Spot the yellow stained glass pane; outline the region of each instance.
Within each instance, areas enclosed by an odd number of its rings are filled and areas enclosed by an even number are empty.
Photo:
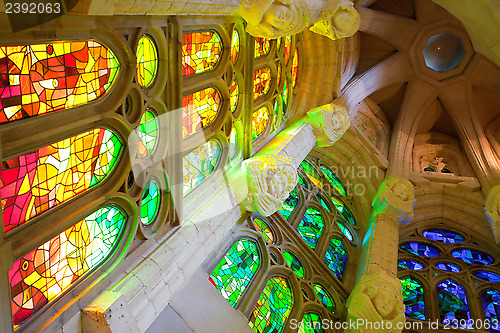
[[[154,81],[157,73],[158,65],[158,55],[156,46],[154,42],[151,37],[147,35],[143,35],[140,39],[138,43],[136,55],[137,63],[137,80],[140,85],[145,88],[150,86]]]

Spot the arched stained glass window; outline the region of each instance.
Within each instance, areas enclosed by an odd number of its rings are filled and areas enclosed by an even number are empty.
[[[337,221],[337,225],[342,233],[344,234],[349,241],[353,241],[353,236],[349,229],[340,221]]]
[[[451,232],[443,230],[425,230],[423,233],[424,236],[434,241],[439,241],[445,243],[452,243],[450,244],[460,243],[464,241],[464,237],[458,234]]]
[[[151,155],[155,150],[158,141],[159,133],[159,122],[157,116],[151,110],[147,110],[141,117],[140,124],[137,132],[139,139],[139,154],[143,157],[147,157]]]
[[[306,211],[298,227],[297,226],[297,231],[307,244],[313,249],[315,249],[318,241],[321,236],[324,226],[324,220],[322,215],[320,211],[315,208],[310,207]]]
[[[353,226],[355,225],[355,221],[353,216],[351,212],[344,202],[339,199],[336,197],[332,196],[331,198],[338,212]]]
[[[284,44],[285,48],[284,55],[285,59],[285,63],[288,64],[289,59],[290,59],[292,43],[292,39],[291,36],[286,36],[285,38],[285,42]]]
[[[240,50],[240,38],[237,29],[234,29],[232,34],[231,43],[231,59],[234,65],[238,59]]]
[[[105,94],[112,86],[117,76],[120,66],[118,60],[112,51],[97,41],[64,41],[39,44],[8,46],[0,46],[0,109],[0,123],[26,118],[79,106],[95,100]]]
[[[99,209],[95,212],[13,263],[13,267],[9,272],[9,277],[11,292],[14,329],[64,292],[80,278],[105,260],[113,251],[125,226],[126,216],[116,206],[107,206]]]
[[[218,115],[222,104],[222,99],[221,95],[217,89],[213,87],[210,87],[194,93],[183,98],[183,137],[185,138],[208,126],[214,122]]]
[[[280,276],[273,276],[268,281],[250,317],[249,324],[252,329],[258,333],[281,333],[283,330],[286,322],[293,306],[294,296],[288,279]]]
[[[424,291],[422,286],[420,282],[411,277],[407,276],[401,279],[401,283],[403,298],[406,309],[405,308],[406,317],[421,320],[426,320],[425,311],[424,295]]]
[[[212,173],[218,165],[221,158],[221,146],[217,140],[212,139],[194,150],[185,156],[183,160],[183,192],[185,196],[188,193],[196,187]]]
[[[255,58],[257,58],[268,54],[270,50],[270,39],[259,37],[255,37]]]
[[[284,79],[282,95],[282,113],[285,114],[287,113],[288,107],[288,98],[289,98],[287,81],[288,80]]]
[[[451,272],[459,272],[461,271],[460,267],[452,263],[446,262],[441,262],[443,263],[438,263],[434,266],[437,268],[444,271]]]
[[[3,219],[5,231],[7,232],[23,224],[32,218],[60,204],[69,200],[102,182],[113,170],[122,152],[123,143],[113,131],[103,128],[97,128],[38,149],[27,154],[12,158],[2,163],[0,173],[0,195],[2,199]]]
[[[299,64],[299,58],[298,49],[295,49],[295,50],[292,63],[292,87],[294,88],[296,85],[298,72]]]
[[[476,271],[474,274],[474,276],[485,281],[493,282],[495,283],[500,282],[500,275],[497,274],[493,272],[487,271]]]
[[[308,189],[308,186],[306,181],[299,172],[298,174],[298,182],[303,188]]]
[[[252,221],[256,229],[263,237],[268,243],[274,243],[275,239],[275,238],[274,234],[272,230],[264,220],[259,218],[253,218]]]
[[[139,40],[136,53],[137,69],[137,80],[140,85],[145,88],[150,86],[154,81],[156,77],[158,66],[158,54],[156,46],[154,42],[151,37],[147,35],[143,35]]]
[[[305,271],[299,259],[292,253],[286,250],[283,254],[286,263],[299,278],[303,278],[305,275]]]
[[[281,82],[281,78],[282,68],[281,64],[278,65],[277,74],[277,86],[279,86]]]
[[[317,194],[316,195],[316,196],[321,205],[329,212],[330,212],[330,208],[327,202],[321,195]]]
[[[482,305],[485,315],[486,319],[490,321],[490,323],[498,323],[500,320],[500,292],[494,288],[489,290],[485,291],[481,294],[481,301]],[[495,328],[490,328],[490,332],[500,332],[500,328],[497,324]]]
[[[471,318],[468,305],[467,296],[464,288],[454,280],[448,279],[438,284],[437,288],[440,317],[441,322],[451,324],[454,319],[459,320],[467,320]],[[471,325],[471,322],[466,324]]]
[[[333,238],[330,243],[325,255],[324,262],[327,266],[338,279],[342,282],[345,265],[348,259],[348,254],[345,245],[341,240],[337,238]]]
[[[253,240],[245,238],[235,242],[210,275],[209,280],[229,303],[233,308],[238,303],[258,269],[261,261],[258,246]]]
[[[271,84],[271,70],[269,67],[265,67],[255,71],[254,76],[254,100],[256,100],[260,97],[264,96],[265,95],[269,92]]]
[[[417,261],[413,260],[399,260],[398,263],[398,267],[400,267],[404,269],[415,270],[422,270],[424,266],[423,265],[423,264]]]
[[[290,193],[289,197],[285,200],[283,204],[281,209],[279,211],[282,216],[286,219],[288,220],[288,219],[294,210],[297,205],[299,201],[299,197],[295,188]]]
[[[333,312],[335,311],[335,304],[332,298],[328,292],[326,291],[324,287],[318,284],[314,284],[313,288],[321,304],[323,304],[328,311]]]
[[[430,245],[422,243],[416,242],[409,242],[401,245],[400,247],[403,251],[420,256],[429,257],[435,257],[439,255],[440,251],[436,248]]]
[[[238,83],[236,79],[233,79],[232,84],[230,90],[230,106],[231,112],[237,111],[236,110],[238,105],[239,99],[239,87]]]
[[[318,173],[314,168],[308,161],[304,160],[300,164],[307,176],[311,181],[311,182],[317,186],[321,189],[323,189],[323,184],[321,178]]]
[[[141,221],[144,225],[148,225],[152,223],[156,218],[158,214],[159,210],[160,202],[160,196],[161,194],[159,185],[157,181],[153,178],[146,183],[142,196],[140,212],[141,216]]]
[[[215,31],[206,31],[204,32],[196,32],[183,34],[182,57],[182,71],[184,77],[209,71],[215,68],[222,54],[222,44],[220,36]]]
[[[300,324],[299,323],[299,328],[298,332],[301,333],[323,333],[324,331],[322,327],[322,317],[318,314],[314,312],[309,312],[304,315],[302,320]]]
[[[258,138],[266,129],[269,121],[270,114],[268,106],[264,106],[260,108],[253,112],[252,117],[252,140],[254,140]]]
[[[456,250],[452,251],[452,256],[457,259],[459,259],[469,264],[477,264],[488,265],[493,263],[494,261],[492,257],[487,254],[483,252],[470,249],[458,249],[460,250]]]
[[[338,178],[333,172],[331,169],[323,165],[320,165],[320,168],[324,175],[331,185],[340,195],[345,196],[346,196],[346,192],[344,187]]]

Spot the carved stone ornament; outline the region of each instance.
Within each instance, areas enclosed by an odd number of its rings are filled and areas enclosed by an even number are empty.
[[[344,332],[355,333],[375,333],[389,332],[393,333],[402,331],[402,329],[397,329],[398,323],[404,323],[398,326],[404,327],[405,319],[405,309],[401,289],[401,283],[399,279],[389,276],[382,272],[379,272],[374,274],[366,275],[361,278],[349,297],[346,304],[347,310],[347,322],[355,322]]]
[[[335,0],[327,2],[325,9],[321,13],[320,19],[310,28],[311,31],[327,37],[334,40],[352,36],[357,32],[360,26],[360,16],[358,11],[354,8],[354,4],[349,0]]]
[[[246,211],[257,212],[265,216],[269,216],[276,212],[282,205],[298,182],[297,170],[291,163],[291,159],[283,157],[275,153],[268,154],[254,157],[243,161],[241,169],[231,178],[229,184],[234,194],[236,203],[239,203]]]
[[[349,127],[350,123],[349,114],[348,110],[343,107],[332,104],[328,104],[312,109],[307,113],[309,121],[313,127],[313,132],[317,139],[317,143],[319,147],[331,146],[335,142],[340,139]]]
[[[485,211],[488,221],[490,224],[496,243],[500,245],[500,184],[491,189],[487,198],[485,206]]]
[[[392,177],[385,180],[380,186],[374,200],[373,199],[372,206],[378,211],[386,214],[391,215],[399,221],[407,224],[413,218],[413,209],[415,202],[414,188],[411,182],[408,180],[397,177]]]

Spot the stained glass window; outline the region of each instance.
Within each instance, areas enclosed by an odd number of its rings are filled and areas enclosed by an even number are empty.
[[[474,274],[474,276],[480,279],[491,282],[500,282],[500,275],[497,274],[493,272],[487,271],[476,271]]]
[[[3,219],[5,231],[9,231],[23,224],[32,218],[60,204],[69,200],[102,182],[113,170],[122,151],[122,141],[110,129],[97,128],[38,149],[27,154],[12,158],[2,163],[0,174],[0,195],[2,199]]]
[[[65,41],[39,44],[8,46],[0,46],[0,123],[26,118],[79,106],[95,100],[107,92],[114,83],[120,67],[118,60],[111,50],[98,42],[90,40],[91,41]]]
[[[318,172],[316,170],[310,163],[305,160],[300,164],[306,175],[311,181],[314,184],[320,188],[323,189],[323,184]]]
[[[298,174],[298,182],[303,188],[308,189],[308,186],[306,181],[299,172]]]
[[[294,300],[294,296],[288,279],[280,276],[273,276],[268,281],[250,317],[249,324],[252,329],[258,333],[280,333],[283,331],[284,327],[292,308]]]
[[[141,217],[141,221],[144,225],[148,225],[152,223],[156,218],[158,214],[159,210],[160,200],[160,187],[155,179],[150,179],[146,184],[143,192],[140,211]]]
[[[293,189],[290,193],[289,197],[285,200],[283,204],[281,209],[279,211],[282,216],[286,219],[288,219],[291,215],[298,203],[299,199],[296,189]]]
[[[452,251],[452,256],[457,259],[459,259],[467,263],[472,264],[477,264],[488,265],[493,263],[494,261],[492,257],[487,254],[483,252],[470,249],[458,249],[460,250],[456,250]]]
[[[158,55],[156,46],[154,42],[149,35],[143,35],[139,40],[136,53],[137,67],[137,80],[139,84],[143,87],[147,87],[151,85],[154,81],[157,73],[158,65]]]
[[[210,125],[216,119],[222,104],[222,99],[221,95],[217,89],[213,87],[210,87],[194,93],[183,98],[183,137],[185,138]]]
[[[434,241],[438,241],[446,243],[452,243],[450,244],[460,243],[464,241],[464,237],[458,234],[451,232],[443,230],[425,230],[423,233],[424,236]]]
[[[273,126],[273,130],[277,129],[280,123],[280,116],[279,111],[280,105],[279,100],[277,97],[274,101],[274,105]]]
[[[425,311],[424,295],[424,291],[421,283],[411,277],[407,276],[401,279],[401,284],[404,303],[406,310],[405,308],[406,317],[421,320],[426,320]]]
[[[257,58],[268,54],[270,50],[270,40],[266,38],[259,37],[255,37],[255,58]]]
[[[253,240],[245,238],[235,242],[210,275],[209,280],[218,290],[225,299],[231,304],[234,308],[246,290],[250,282],[260,266],[260,256],[258,246]]]
[[[279,37],[277,40],[277,49],[280,50],[282,45],[282,37]]]
[[[12,301],[12,310],[14,329],[60,295],[89,271],[105,260],[115,247],[125,225],[126,217],[117,207],[107,206],[99,209],[71,227],[24,256],[20,259],[14,262],[13,267],[9,272],[9,277]]]
[[[346,204],[336,197],[332,196],[331,198],[337,210],[350,224],[354,226],[355,225],[355,221],[353,216]]]
[[[322,231],[324,226],[324,221],[321,212],[315,208],[310,207],[306,211],[298,227],[297,226],[297,231],[307,244],[313,249],[315,249],[318,241],[321,236]]]
[[[422,270],[424,265],[419,262],[414,260],[399,260],[398,263],[398,267],[411,270]]]
[[[254,140],[260,136],[266,129],[269,121],[269,115],[270,117],[268,106],[264,106],[260,108],[253,112],[252,117],[252,140]]]
[[[345,196],[346,196],[346,192],[344,187],[338,178],[333,172],[331,169],[321,164],[320,168],[327,179],[331,185],[340,195]]]
[[[234,29],[232,34],[231,45],[231,58],[234,65],[238,59],[240,48],[240,40],[238,31],[235,29]]]
[[[448,279],[438,284],[437,288],[438,292],[438,302],[441,322],[451,324],[454,319],[459,320],[467,320],[471,318],[469,310],[467,298],[465,290],[461,285],[450,279]]]
[[[137,133],[139,138],[139,154],[143,157],[147,157],[151,155],[155,150],[158,141],[159,133],[159,123],[158,119],[155,114],[150,110],[146,110],[146,112],[142,115]]]
[[[299,64],[299,60],[298,49],[295,49],[295,50],[292,62],[292,87],[294,87],[296,86],[298,71]]]
[[[329,212],[330,212],[330,208],[327,202],[321,195],[317,194],[316,195],[316,196],[318,200],[325,209]]]
[[[280,63],[277,68],[278,68],[277,71],[277,85],[279,88],[279,86],[281,82],[281,77],[282,67]]]
[[[235,80],[237,79],[233,79],[232,84],[230,90],[230,108],[231,112],[237,111],[236,110],[238,105],[239,99],[239,86],[237,81]]]
[[[275,239],[273,232],[266,222],[262,219],[258,218],[253,218],[252,220],[254,225],[256,229],[263,237],[268,243],[274,243]]]
[[[348,259],[348,255],[347,250],[343,242],[339,239],[333,238],[330,243],[325,255],[324,262],[327,266],[338,279],[342,282],[345,265]]]
[[[285,45],[285,51],[284,57],[285,55],[285,62],[287,65],[291,54],[291,48],[292,40],[291,36],[286,36],[284,45]]]
[[[305,275],[305,271],[301,263],[297,257],[292,253],[286,250],[283,254],[286,263],[299,278],[303,278]]]
[[[353,237],[351,232],[349,230],[342,222],[338,221],[337,220],[337,224],[340,230],[346,237],[349,241],[353,241]]]
[[[215,68],[222,54],[222,44],[220,36],[216,32],[208,31],[203,32],[199,32],[183,34],[182,57],[182,70],[183,76],[187,76],[201,73],[209,71]]]
[[[494,327],[490,328],[490,332],[500,332],[500,328],[494,323],[498,323],[500,320],[500,291],[493,289],[489,289],[491,290],[484,291],[481,295],[482,306],[485,314],[486,319],[490,321]]]
[[[263,68],[259,69],[254,72],[254,100],[256,100],[260,97],[266,95],[269,91],[271,84],[271,70],[268,66]]]
[[[183,162],[183,191],[185,195],[195,188],[213,172],[219,163],[221,156],[221,148],[219,142],[212,139],[194,150],[184,157]]]
[[[447,262],[441,262],[443,263],[438,263],[434,266],[437,268],[444,271],[451,272],[459,272],[461,271],[460,267],[454,264]]]
[[[284,115],[287,114],[288,100],[288,90],[287,81],[285,78],[284,80],[282,96],[282,112]]]
[[[400,247],[403,251],[414,254],[420,256],[431,257],[435,257],[439,255],[440,251],[436,248],[430,245],[422,243],[416,242],[409,242],[401,245]]]
[[[335,311],[335,303],[334,303],[332,298],[328,292],[326,291],[324,287],[318,284],[314,284],[313,288],[321,304],[323,304],[328,311],[333,312]]]
[[[304,315],[302,320],[300,324],[299,323],[299,328],[298,332],[301,333],[323,333],[324,331],[322,327],[322,317],[318,314],[314,312],[309,312]]]

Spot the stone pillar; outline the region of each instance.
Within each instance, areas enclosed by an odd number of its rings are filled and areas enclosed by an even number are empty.
[[[492,230],[496,243],[500,245],[500,184],[491,189],[488,195],[485,205],[485,211],[487,218]]]
[[[406,223],[410,221],[413,215],[413,209],[415,202],[415,197],[412,184],[407,180],[397,177],[387,178],[381,185],[372,203],[373,209],[369,227],[364,240],[358,275],[360,278],[349,298],[346,306],[348,310],[347,321],[356,322],[354,330],[350,328],[345,332],[402,332],[396,329],[397,324],[405,321],[405,309],[402,296],[400,280],[396,277],[399,236],[399,222]]]

